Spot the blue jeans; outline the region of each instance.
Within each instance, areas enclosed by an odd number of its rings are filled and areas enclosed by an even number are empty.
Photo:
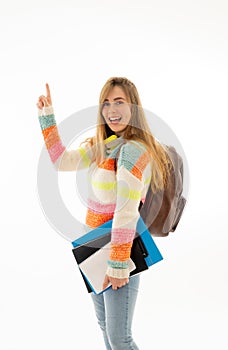
[[[134,310],[138,292],[140,275],[131,276],[128,284],[117,290],[108,289],[107,291],[100,295],[90,294],[94,303],[96,315],[98,320],[99,325],[103,333],[104,340],[107,350],[139,350],[139,349],[133,340],[131,329]]]

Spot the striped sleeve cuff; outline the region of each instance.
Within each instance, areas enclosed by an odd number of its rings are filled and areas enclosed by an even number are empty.
[[[38,116],[41,117],[39,116],[44,116],[53,115],[54,113],[54,111],[53,106],[47,106],[49,107],[45,107],[42,109],[38,109]]]
[[[106,274],[111,277],[116,278],[128,278],[130,274],[129,268],[120,269],[116,268],[111,268],[113,267],[108,266]]]
[[[113,268],[124,269],[128,268],[128,261],[118,261],[108,260],[108,266]]]

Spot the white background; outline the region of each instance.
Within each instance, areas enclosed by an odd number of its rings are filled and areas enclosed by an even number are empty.
[[[164,120],[176,133],[186,153],[190,171],[190,189],[187,207],[177,232],[168,238],[155,240],[165,259],[141,277],[141,288],[134,320],[134,337],[140,349],[211,350],[227,350],[228,342],[226,333],[228,317],[227,248],[228,239],[227,206],[227,134],[228,30],[228,6],[226,0],[156,1],[117,0],[113,1],[91,0],[68,0],[10,1],[0,4],[0,31],[1,161],[1,233],[0,256],[1,279],[0,296],[0,348],[4,350],[77,349],[104,349],[103,342],[94,314],[92,302],[86,292],[71,251],[71,244],[56,233],[46,220],[39,203],[36,184],[38,161],[43,142],[37,118],[36,102],[39,95],[45,93],[45,82],[50,83],[57,122],[82,109],[97,104],[100,90],[107,79],[112,76],[126,76],[135,83],[139,91],[143,105]]]

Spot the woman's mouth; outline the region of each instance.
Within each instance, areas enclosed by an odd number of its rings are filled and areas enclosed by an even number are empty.
[[[111,124],[118,124],[121,120],[123,118],[116,116],[118,117],[109,117],[109,120]]]

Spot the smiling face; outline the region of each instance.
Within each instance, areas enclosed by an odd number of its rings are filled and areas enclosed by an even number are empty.
[[[121,87],[116,85],[112,88],[103,102],[102,107],[102,114],[107,124],[112,131],[119,136],[120,136],[129,123],[131,118],[131,111],[130,104],[125,93]]]

